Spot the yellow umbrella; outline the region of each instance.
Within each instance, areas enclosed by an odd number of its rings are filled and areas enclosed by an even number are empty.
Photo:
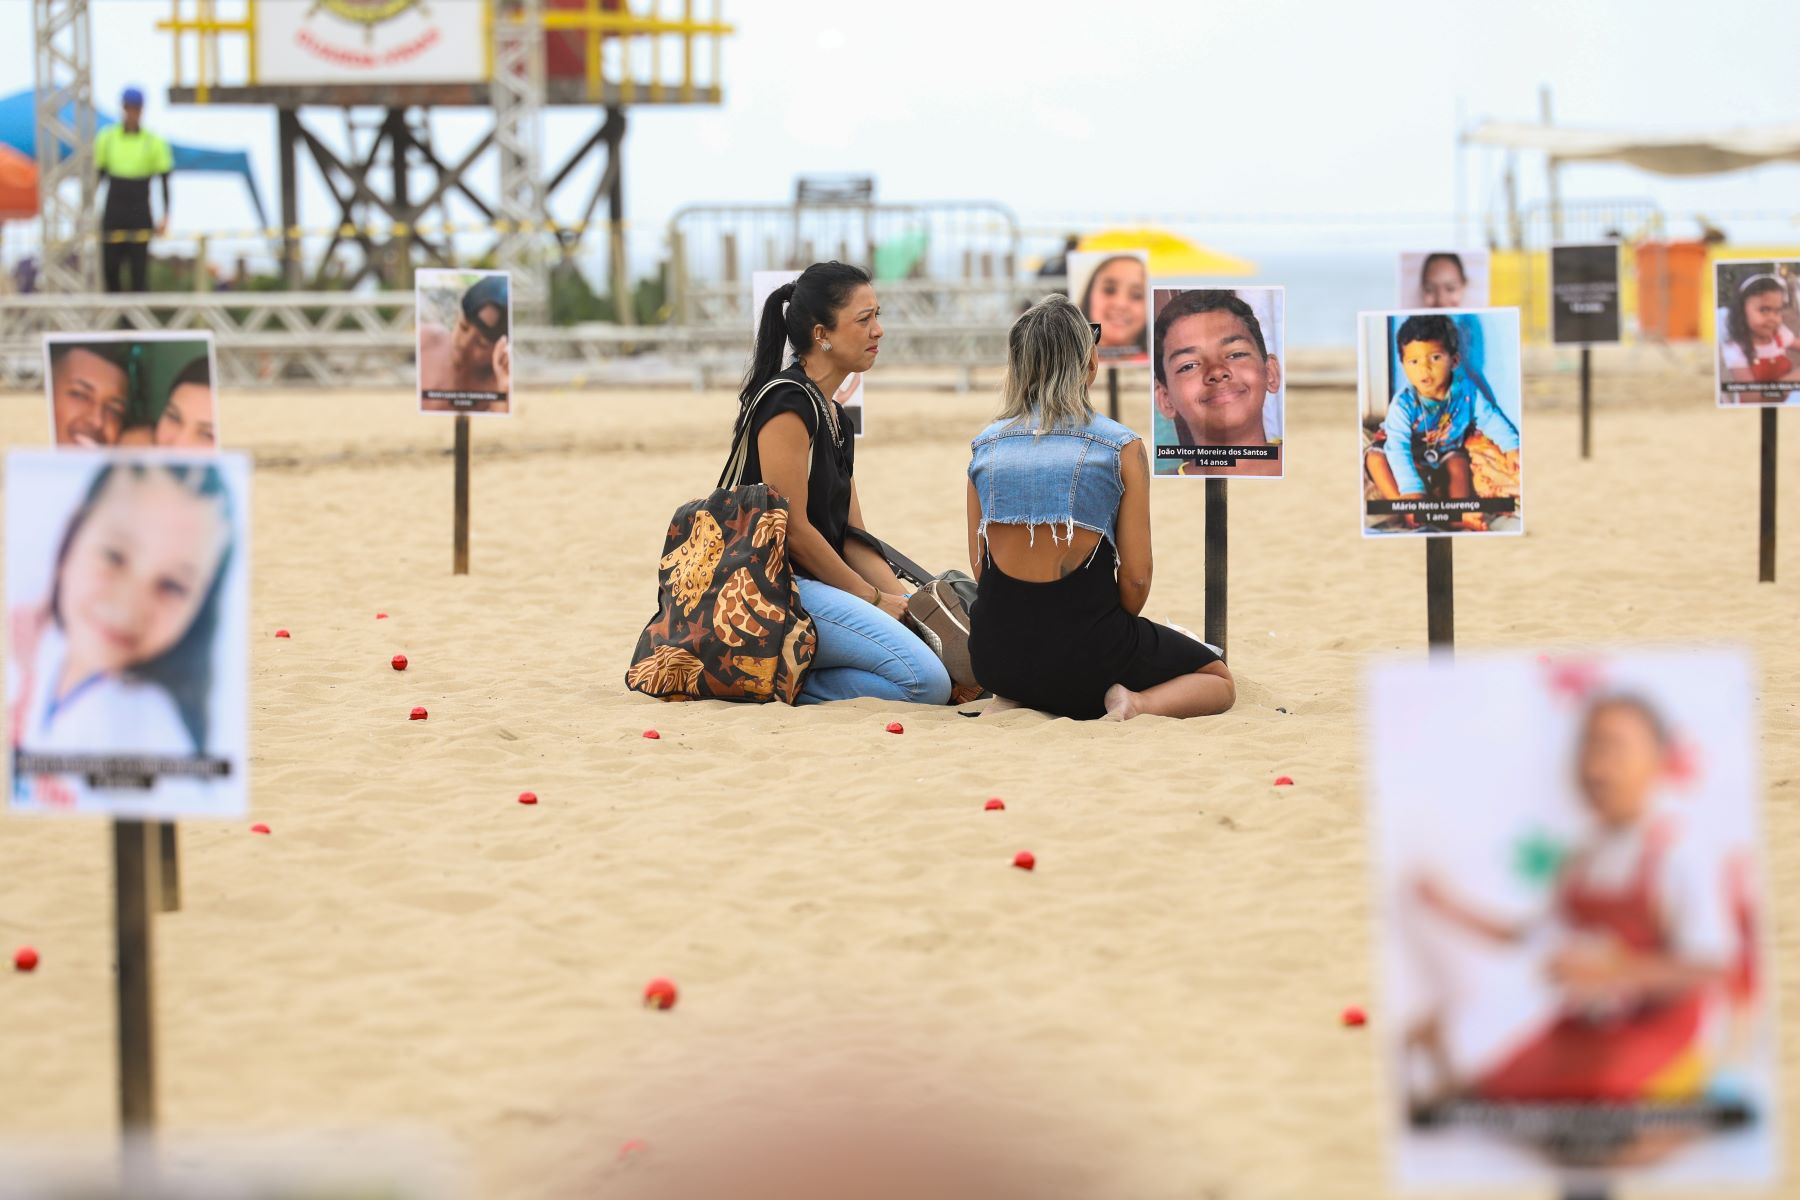
[[[1246,260],[1201,247],[1166,231],[1145,228],[1109,230],[1083,236],[1077,250],[1105,253],[1147,249],[1149,256],[1149,272],[1154,278],[1206,277],[1221,276],[1232,277],[1254,275],[1257,270],[1255,264]]]

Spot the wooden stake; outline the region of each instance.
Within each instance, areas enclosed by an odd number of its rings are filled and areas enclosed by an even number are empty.
[[[470,442],[469,418],[467,414],[457,414],[455,419],[454,458],[453,575],[468,575],[468,541]]]
[[[181,905],[181,888],[178,849],[178,828],[174,822],[159,822],[155,826],[158,848],[159,910],[163,912],[179,912]]]
[[[1207,478],[1205,482],[1205,520],[1204,581],[1205,603],[1204,620],[1205,640],[1218,648],[1223,656],[1227,646],[1227,574],[1228,570],[1227,479]]]
[[[1578,1185],[1567,1185],[1563,1193],[1563,1200],[1610,1200],[1612,1194],[1610,1188],[1605,1183],[1591,1183]]]
[[[1584,345],[1581,350],[1580,383],[1580,412],[1581,432],[1580,436],[1581,458],[1588,459],[1591,455],[1591,349]]]
[[[1759,582],[1775,582],[1776,521],[1777,469],[1777,408],[1765,407],[1761,413],[1759,566]]]
[[[115,921],[117,968],[117,1030],[119,1106],[122,1133],[127,1141],[150,1134],[156,1122],[155,1097],[151,897],[155,861],[150,846],[151,824],[123,819],[114,821]]]
[[[1450,652],[1454,645],[1453,541],[1448,537],[1429,537],[1426,542],[1427,566],[1428,643],[1434,651]]]

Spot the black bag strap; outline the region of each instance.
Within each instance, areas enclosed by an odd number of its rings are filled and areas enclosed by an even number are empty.
[[[816,432],[829,420],[829,414],[820,407],[819,399],[812,389],[780,374],[762,387],[750,401],[742,416],[743,425],[734,439],[730,455],[717,485],[720,489],[731,489],[740,486],[747,464],[749,441],[753,433],[755,411],[765,397],[778,386],[785,384],[801,388],[815,408],[815,434],[809,440],[808,453],[809,469]]]
[[[892,570],[903,579],[918,587],[927,586],[935,577],[934,573],[927,571],[892,546],[865,530],[852,526],[846,529],[847,536],[861,542],[882,555]]]

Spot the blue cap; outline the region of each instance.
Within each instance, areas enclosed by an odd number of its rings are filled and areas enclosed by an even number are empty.
[[[123,91],[120,102],[122,107],[142,107],[144,103],[144,94],[138,86],[128,86]]]

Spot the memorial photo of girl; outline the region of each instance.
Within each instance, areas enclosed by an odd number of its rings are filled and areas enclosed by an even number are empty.
[[[54,444],[81,448],[138,447],[211,451],[219,442],[211,335],[137,333],[54,335],[46,338],[47,378]]]
[[[1727,724],[1677,724],[1673,713],[1693,702],[1747,709],[1748,693],[1727,698],[1701,662],[1690,672],[1636,670],[1628,681],[1612,679],[1609,664],[1545,662],[1536,670],[1501,670],[1434,698],[1472,724],[1509,730],[1513,760],[1478,802],[1492,805],[1479,832],[1443,835],[1425,757],[1417,728],[1388,742],[1389,764],[1410,756],[1417,766],[1399,766],[1400,789],[1418,796],[1413,813],[1395,796],[1382,820],[1412,821],[1411,848],[1391,873],[1400,1024],[1393,1034],[1406,1106],[1421,1137],[1455,1123],[1456,1105],[1604,1105],[1653,1111],[1673,1105],[1710,1106],[1713,1114],[1687,1122],[1579,1126],[1579,1117],[1546,1131],[1490,1121],[1481,1128],[1569,1167],[1651,1166],[1702,1140],[1737,1137],[1761,1123],[1765,992],[1758,939],[1763,904],[1755,866],[1750,745]],[[1674,704],[1666,694],[1677,677],[1690,696]]]
[[[1399,307],[1405,309],[1461,309],[1486,307],[1489,303],[1489,254],[1485,250],[1463,251],[1403,251],[1399,257]]]
[[[162,775],[144,790],[97,786],[84,774],[12,774],[11,806],[23,810],[106,810],[157,816],[242,811],[245,677],[242,637],[247,610],[247,466],[241,458],[107,457],[86,454],[15,452],[8,461],[9,732],[13,755],[236,760],[226,776]]]
[[[1067,255],[1071,292],[1087,319],[1102,326],[1098,352],[1103,366],[1140,365],[1146,361],[1149,312],[1148,251],[1131,251],[1123,253],[1072,252]]]
[[[1800,343],[1794,332],[1800,325],[1800,260],[1775,262],[1719,261],[1716,266],[1719,405],[1764,404],[1800,404]]]
[[[1516,310],[1461,311],[1361,315],[1364,531],[1368,534],[1422,531],[1432,533],[1521,532],[1520,433],[1520,381]],[[1497,501],[1477,508],[1432,509],[1407,506],[1416,502]],[[1481,331],[1480,363],[1471,354],[1465,331],[1471,325]]]

